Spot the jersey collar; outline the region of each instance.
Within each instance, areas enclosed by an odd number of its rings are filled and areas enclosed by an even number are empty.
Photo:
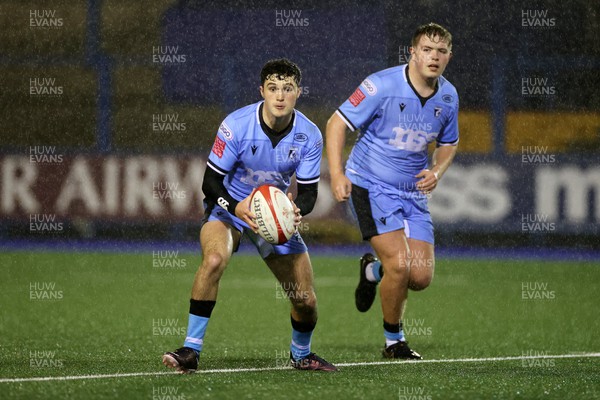
[[[257,114],[258,120],[263,131],[270,140],[274,149],[280,141],[286,136],[290,133],[293,128],[295,121],[295,111],[293,112],[292,117],[288,126],[281,131],[278,132],[272,129],[267,125],[262,116],[262,110],[265,102],[261,102],[257,109]]]
[[[408,75],[409,66],[410,65],[406,64],[405,69],[405,79],[413,91],[416,96],[417,96],[421,103],[421,106],[424,107],[426,102],[430,99],[436,95],[439,89],[439,77],[436,83],[436,85],[434,90],[432,94],[427,97],[422,97],[417,91],[410,80],[409,73]]]

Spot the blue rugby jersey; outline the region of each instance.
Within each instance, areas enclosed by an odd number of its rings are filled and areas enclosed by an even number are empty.
[[[319,181],[323,142],[322,135],[318,127],[299,111],[295,110],[291,129],[275,139],[267,134],[261,125],[259,114],[263,100],[239,109],[228,115],[219,127],[208,161],[208,167],[225,176],[224,185],[233,198],[240,201],[250,195],[253,189],[264,184],[271,184],[286,192],[295,172],[297,182],[303,184],[315,183]]]
[[[346,165],[346,174],[354,184],[367,188],[372,185],[383,185],[415,192],[418,179],[413,177],[428,166],[427,148],[429,143],[436,141],[438,146],[456,145],[459,139],[458,126],[458,97],[455,87],[441,75],[438,80],[438,87],[435,93],[426,100],[418,96],[409,81],[407,64],[377,72],[367,77],[355,91],[339,108],[336,112],[352,131],[360,128],[361,132]]]

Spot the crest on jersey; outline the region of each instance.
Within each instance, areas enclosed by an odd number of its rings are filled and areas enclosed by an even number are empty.
[[[288,159],[294,161],[295,160],[297,156],[297,152],[296,149],[291,149],[289,150]]]
[[[289,149],[288,153],[288,157],[287,157],[289,161],[296,161],[298,157],[298,147],[294,146],[291,146]]]

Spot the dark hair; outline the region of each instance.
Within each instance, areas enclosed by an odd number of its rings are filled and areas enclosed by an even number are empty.
[[[302,76],[301,72],[299,68],[296,64],[285,58],[269,60],[263,67],[260,74],[261,84],[262,86],[269,77],[274,76],[278,79],[284,79],[287,77],[291,77],[296,83],[299,87],[301,80]]]
[[[425,35],[432,40],[436,36],[438,36],[440,41],[444,41],[448,43],[448,47],[452,47],[452,35],[447,29],[440,25],[433,22],[419,26],[413,35],[411,45],[416,48],[421,36]]]

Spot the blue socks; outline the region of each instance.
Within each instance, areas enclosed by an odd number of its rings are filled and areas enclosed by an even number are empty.
[[[198,300],[190,299],[190,310],[188,322],[188,326],[186,338],[184,342],[184,347],[188,347],[193,349],[198,353],[203,349],[203,340],[212,311],[217,301],[205,300]]]
[[[372,262],[373,274],[376,280],[376,282],[380,282],[382,278],[381,267],[381,263],[379,260]]]
[[[373,282],[377,282],[377,283],[381,281],[383,274],[382,270],[381,263],[378,259],[368,264],[365,269],[365,275],[368,281]]]
[[[386,348],[400,341],[405,341],[405,338],[401,322],[397,324],[389,324],[384,319],[384,334],[386,341]]]
[[[203,341],[211,314],[216,302],[214,301],[196,300],[190,299],[190,311],[186,338],[184,342],[184,346],[194,349],[197,353],[201,352],[203,345]],[[299,360],[304,358],[310,354],[311,342],[312,334],[317,322],[299,322],[291,318],[292,330],[292,339],[290,347],[291,354],[294,360]]]
[[[305,322],[299,322],[291,318],[292,328],[292,339],[290,347],[290,351],[294,360],[299,360],[309,355],[310,351],[312,334],[317,323]]]
[[[294,359],[297,360],[301,359],[307,356],[310,352],[310,346],[311,342],[312,332],[300,332],[292,328],[292,340],[290,350]]]
[[[189,314],[187,334],[184,343],[184,347],[189,347],[193,349],[198,353],[202,350],[203,344],[203,338],[204,338],[209,319],[209,318],[197,316],[198,315]]]

